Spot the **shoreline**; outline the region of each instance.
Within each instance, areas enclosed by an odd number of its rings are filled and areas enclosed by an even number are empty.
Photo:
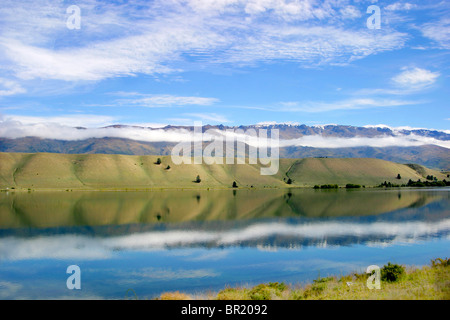
[[[312,186],[285,186],[249,187],[239,187],[235,188],[231,187],[225,187],[216,186],[212,187],[164,187],[142,188],[113,188],[115,187],[107,188],[21,188],[21,187],[12,189],[10,188],[0,188],[0,192],[11,193],[51,192],[146,192],[169,191],[203,191],[226,190],[234,191],[241,190],[252,190],[256,191],[267,190],[277,190],[296,189],[322,191],[344,190],[351,191],[368,189],[385,190],[416,190],[439,189],[447,188],[450,186],[427,186],[423,187],[413,186],[400,186],[390,187],[370,186],[366,186],[359,188],[347,188],[344,186],[340,186],[337,188],[315,188]]]
[[[405,272],[395,280],[391,282],[382,278],[392,274],[390,267],[399,265],[381,266],[381,274],[380,289],[368,289],[367,284],[369,274],[354,272],[346,275],[325,277],[316,279],[307,285],[301,284],[288,285],[284,283],[264,283],[251,287],[226,287],[218,292],[205,292],[197,294],[188,294],[178,291],[164,292],[153,300],[450,300],[450,259],[435,258],[429,264],[421,267],[413,266],[400,266]]]

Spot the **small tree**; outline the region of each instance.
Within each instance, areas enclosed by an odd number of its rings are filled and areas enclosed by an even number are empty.
[[[198,174],[195,181],[196,183],[200,183],[201,181],[200,177]]]
[[[162,161],[161,160],[160,158],[157,158],[157,162],[156,160],[155,164],[160,165]]]
[[[389,261],[388,264],[383,266],[381,270],[381,280],[389,282],[395,282],[401,279],[405,274],[405,269],[403,266],[396,264],[391,264]]]
[[[236,181],[233,181],[232,187],[235,188],[237,188],[238,187]]]
[[[171,168],[169,164],[166,168],[166,170],[169,170]]]
[[[286,183],[288,184],[292,184],[292,179],[290,178],[289,177]]]
[[[397,176],[397,179],[401,179],[401,175],[399,173]]]

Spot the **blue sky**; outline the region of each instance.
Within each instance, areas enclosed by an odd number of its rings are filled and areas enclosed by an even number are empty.
[[[12,120],[24,123],[56,122],[63,125],[94,127],[118,123],[148,125],[192,125],[196,119],[211,124],[242,125],[270,122],[314,125],[327,124],[404,126],[448,130],[450,122],[449,104],[450,1],[440,1],[272,0],[242,0],[68,1],[1,1],[0,14],[0,121]],[[368,29],[367,20],[373,13],[366,10],[371,4],[380,7],[381,29]],[[68,29],[74,12],[67,10],[72,4],[80,8],[80,29]]]

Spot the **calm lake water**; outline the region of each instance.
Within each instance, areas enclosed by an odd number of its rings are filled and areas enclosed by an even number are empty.
[[[0,193],[0,299],[85,298],[124,299],[128,289],[133,289],[140,299],[152,298],[163,292],[176,291],[195,293],[220,290],[227,286],[250,285],[272,281],[291,283],[308,283],[319,276],[346,274],[354,271],[363,272],[367,266],[375,264],[381,267],[389,261],[409,265],[426,265],[435,257],[450,257],[450,188],[437,189],[369,190],[237,190],[126,192],[58,192]],[[66,286],[68,265],[78,265],[81,269],[81,290],[69,290]]]

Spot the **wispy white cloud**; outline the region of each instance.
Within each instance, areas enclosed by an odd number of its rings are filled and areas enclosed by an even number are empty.
[[[436,82],[440,75],[440,73],[417,67],[403,67],[401,72],[397,74],[390,79],[391,85],[388,85],[384,88],[371,88],[359,89],[352,94],[357,97],[366,96],[393,96],[391,95],[400,96],[406,96],[423,92],[425,90],[430,88]],[[419,101],[415,101],[413,104],[422,103]]]
[[[417,8],[418,7],[416,4],[412,4],[407,2],[396,2],[385,7],[384,9],[388,11],[406,11]]]
[[[287,26],[260,25],[255,27],[254,33],[245,41],[235,42],[220,60],[242,65],[254,63],[260,61],[286,60],[295,61],[305,67],[311,67],[330,64],[335,65],[344,65],[361,58],[384,51],[393,50],[402,47],[408,36],[395,31],[386,33],[383,29],[382,33],[371,33],[366,29],[351,30],[338,26],[317,26],[313,25]]]
[[[215,123],[221,123],[219,124],[231,122],[229,121],[227,117],[214,113],[187,113],[183,115],[194,117],[201,120],[206,121],[211,121]]]
[[[354,6],[348,5],[339,10],[339,11],[344,19],[353,19],[358,18],[362,16],[362,14],[360,10]]]
[[[284,122],[268,121],[262,121],[264,122],[259,122],[255,125],[259,126],[263,126],[278,125],[291,125],[293,126],[301,124],[299,122],[291,121]]]
[[[8,115],[4,115],[0,120],[9,123],[15,123],[19,126],[29,126],[31,127],[35,125],[53,125],[73,127],[101,127],[111,125],[115,123],[117,119],[115,117],[102,115],[78,114],[73,115],[49,116],[42,117],[34,116]]]
[[[252,15],[258,15],[266,13],[270,11],[274,13],[274,15],[286,20],[307,20],[315,18],[319,19],[323,19],[331,16],[334,12],[333,8],[327,3],[322,3],[319,1],[311,0],[297,1],[275,0],[251,0],[247,1],[241,1],[245,7],[245,12]]]
[[[195,106],[193,105],[202,106],[208,106],[218,102],[220,99],[206,97],[184,96],[167,95],[143,94],[135,94],[135,98],[120,99],[116,100],[116,104],[123,106],[130,106],[151,107],[149,108],[156,107],[185,106],[188,105]]]
[[[95,81],[115,77],[177,72],[190,60],[201,61],[203,66],[212,63],[254,64],[258,62],[285,59],[296,61],[306,67],[319,64],[342,64],[377,53],[403,47],[408,36],[387,27],[376,34],[366,29],[342,24],[342,18],[356,18],[359,11],[346,0],[341,2],[308,0],[301,1],[273,0],[258,1],[254,0],[176,1],[159,0],[149,3],[140,3],[136,7],[134,2],[116,4],[93,1],[81,1],[76,3],[82,8],[82,26],[79,34],[69,33],[66,27],[65,4],[59,3],[52,7],[41,1],[25,1],[7,1],[0,13],[1,28],[0,37],[0,61],[20,79],[53,79],[69,81],[91,80]],[[37,25],[40,31],[35,38]],[[16,17],[11,17],[11,12],[15,12]],[[319,25],[323,20],[328,23]]]
[[[425,69],[414,67],[416,68],[404,68],[404,71],[392,78],[393,82],[401,87],[421,89],[434,83],[441,74],[438,72],[433,72]]]
[[[437,44],[439,48],[444,49],[450,49],[450,18],[443,18],[435,22],[426,23],[417,28],[422,32],[422,34],[426,37],[432,40]]]
[[[25,93],[26,91],[20,84],[15,81],[10,80],[2,78],[0,78],[0,97],[3,96],[10,96],[22,93]]]
[[[421,101],[403,100],[373,98],[372,98],[354,98],[350,99],[332,102],[282,102],[277,110],[281,111],[314,113],[325,112],[336,110],[352,110],[385,107],[392,107],[410,105],[421,103]]]

